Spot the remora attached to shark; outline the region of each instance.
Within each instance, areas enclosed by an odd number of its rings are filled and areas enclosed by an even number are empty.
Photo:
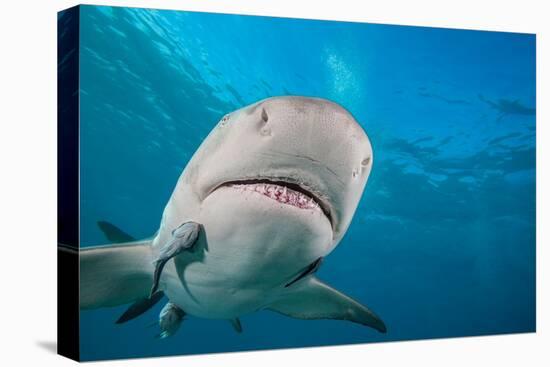
[[[129,243],[85,248],[80,251],[80,308],[85,309],[113,306],[134,302],[118,322],[124,322],[141,314],[166,295],[170,301],[160,314],[161,337],[173,335],[186,313],[198,317],[230,320],[237,331],[241,330],[239,316],[266,309],[299,319],[336,319],[352,321],[385,332],[386,328],[382,320],[366,307],[320,281],[314,275],[321,262],[342,239],[351,221],[367,181],[373,161],[371,144],[366,134],[350,113],[338,104],[323,99],[286,96],[266,99],[224,116],[198,149],[182,173],[165,208],[158,232],[152,240],[133,241],[130,236],[105,223],[104,231]]]

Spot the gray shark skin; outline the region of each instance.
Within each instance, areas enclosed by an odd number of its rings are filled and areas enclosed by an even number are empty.
[[[148,308],[147,298],[162,291],[174,308],[194,317],[230,320],[237,331],[242,330],[238,321],[241,316],[261,310],[271,310],[294,318],[348,320],[386,333],[386,327],[380,318],[364,306],[320,281],[314,274],[322,262],[331,261],[327,256],[340,242],[348,228],[363,192],[373,163],[372,147],[366,133],[349,112],[339,105],[324,99],[293,96],[283,96],[266,99],[228,114],[216,125],[195,153],[182,173],[164,210],[158,231],[152,239],[81,249],[80,254],[80,309],[89,309],[141,302],[138,313],[125,317],[129,320]],[[114,231],[112,238],[133,238],[103,223],[104,228]]]

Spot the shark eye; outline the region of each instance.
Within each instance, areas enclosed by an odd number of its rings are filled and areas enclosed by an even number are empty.
[[[372,158],[368,157],[364,159],[361,163],[363,166],[367,166],[370,163],[371,159]]]
[[[220,126],[225,126],[228,122],[230,118],[230,115],[228,114],[226,115],[222,118],[220,122]]]

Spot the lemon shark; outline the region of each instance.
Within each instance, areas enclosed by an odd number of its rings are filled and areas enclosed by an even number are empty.
[[[124,322],[140,315],[165,296],[170,301],[162,310],[159,321],[162,337],[173,335],[186,314],[204,318],[230,320],[237,331],[243,330],[238,317],[260,310],[271,310],[297,319],[329,319],[348,320],[386,333],[384,322],[368,308],[319,280],[315,274],[322,261],[341,241],[349,226],[366,184],[373,162],[372,148],[366,133],[349,112],[340,105],[325,99],[294,96],[284,96],[265,99],[224,116],[204,140],[183,171],[164,210],[158,231],[152,239],[137,241],[114,226],[103,222],[103,230],[113,238],[128,242],[80,249],[80,308],[91,309],[133,303],[117,322]]]

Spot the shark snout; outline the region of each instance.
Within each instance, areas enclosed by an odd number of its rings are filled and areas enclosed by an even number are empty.
[[[297,185],[313,194],[331,220],[336,240],[341,237],[348,226],[364,188],[372,166],[372,149],[365,131],[345,108],[329,100],[309,97],[284,96],[269,98],[225,115],[188,168],[189,177],[197,177],[194,187],[201,201],[219,187],[230,183],[254,180],[279,181]]]

